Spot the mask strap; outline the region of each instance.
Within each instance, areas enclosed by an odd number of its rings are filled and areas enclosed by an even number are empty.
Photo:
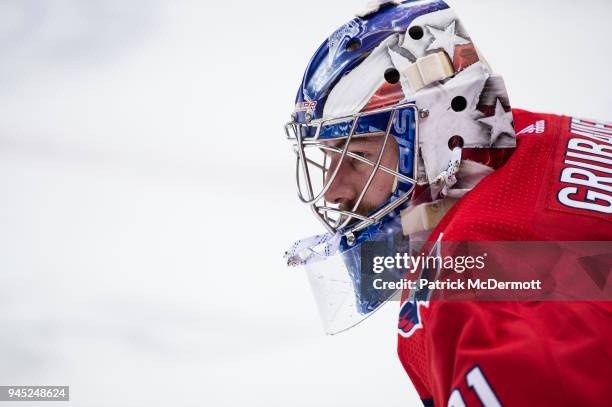
[[[437,52],[418,59],[413,63],[405,67],[402,72],[410,85],[411,90],[415,93],[432,84],[449,78],[455,76],[455,70],[449,58],[445,52]]]

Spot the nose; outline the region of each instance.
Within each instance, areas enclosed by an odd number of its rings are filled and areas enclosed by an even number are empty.
[[[325,183],[327,184],[338,167],[337,173],[329,188],[324,195],[325,200],[329,203],[351,205],[355,200],[357,196],[355,175],[355,171],[347,160],[343,160],[340,164],[340,155],[337,154],[332,157],[329,170],[327,172],[325,179]]]

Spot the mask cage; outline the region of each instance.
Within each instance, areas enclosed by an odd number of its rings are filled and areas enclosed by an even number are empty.
[[[341,233],[348,237],[374,224],[409,200],[416,184],[418,154],[418,109],[414,103],[405,103],[339,118],[312,120],[306,123],[290,122],[285,125],[286,137],[291,141],[296,157],[296,181],[298,196],[303,203],[310,206],[312,212],[330,233]],[[367,180],[361,189],[356,200],[347,207],[325,201],[325,196],[337,178],[340,169],[348,159],[371,167]],[[393,176],[395,186],[390,198],[383,205],[366,215],[357,212],[379,171]],[[373,159],[369,159],[360,154],[350,151],[352,143],[357,140],[372,136],[384,137],[380,149]],[[390,137],[394,138],[398,147],[398,162],[394,169],[381,165]],[[332,169],[330,165],[333,154],[340,157]]]

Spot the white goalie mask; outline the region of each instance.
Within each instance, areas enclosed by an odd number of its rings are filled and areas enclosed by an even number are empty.
[[[478,182],[462,183],[462,169],[469,162],[477,166],[482,177],[503,164],[515,149],[516,141],[509,100],[502,77],[494,74],[480,55],[464,27],[455,14],[442,0],[379,2],[337,30],[322,44],[309,63],[296,99],[295,111],[285,129],[296,156],[296,177],[299,199],[306,204],[326,229],[327,235],[298,242],[287,254],[289,264],[306,264],[345,252],[346,284],[359,285],[358,261],[347,261],[346,252],[356,253],[361,243],[374,239],[398,241],[397,234],[402,233],[400,213],[414,203],[418,191],[428,189],[435,199],[444,196],[459,196]],[[365,316],[378,307],[373,304],[360,304],[357,296],[355,314]]]

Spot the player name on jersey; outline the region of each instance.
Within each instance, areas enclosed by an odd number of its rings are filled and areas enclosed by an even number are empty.
[[[557,192],[558,202],[567,207],[603,214],[612,214],[612,125],[585,120],[571,118],[570,135],[567,143],[563,162],[566,166],[561,171],[559,180],[562,188]]]

